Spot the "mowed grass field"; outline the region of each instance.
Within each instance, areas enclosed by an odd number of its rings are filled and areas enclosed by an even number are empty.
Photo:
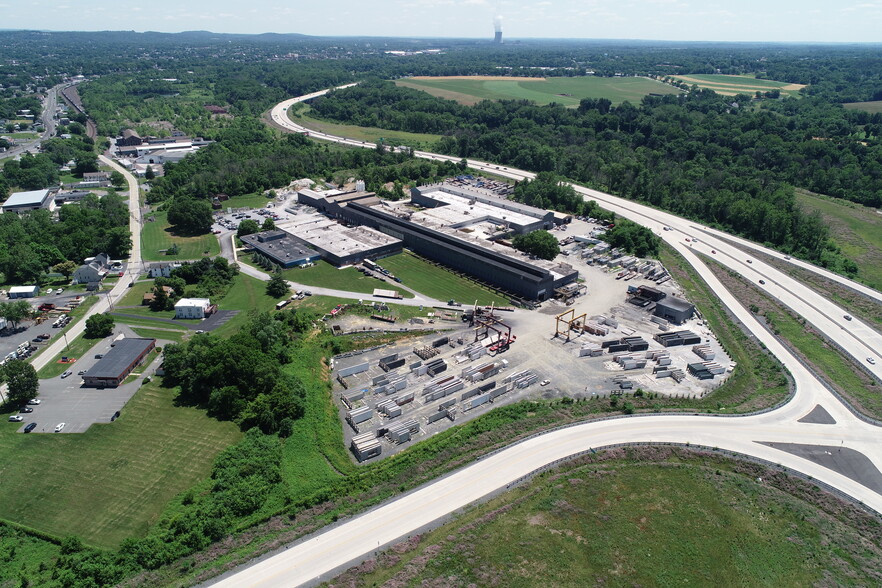
[[[882,215],[877,210],[847,201],[817,195],[800,189],[796,191],[797,202],[808,212],[818,211],[829,228],[832,238],[846,256],[855,261],[859,268],[858,278],[875,289],[882,289]]]
[[[882,113],[882,101],[867,101],[869,102],[843,103],[843,108],[851,110],[860,110],[872,113]]]
[[[395,81],[397,85],[425,91],[435,96],[455,100],[463,104],[471,105],[483,100],[521,99],[530,100],[540,105],[556,103],[575,108],[583,98],[607,98],[617,105],[625,101],[637,104],[647,94],[678,94],[679,90],[663,83],[643,77],[621,77],[615,78],[588,76],[574,77],[488,79],[463,77],[409,78]]]
[[[403,284],[425,295],[444,302],[453,299],[465,305],[473,304],[477,300],[480,305],[496,304],[505,306],[509,304],[509,299],[442,267],[433,265],[425,260],[405,250],[406,252],[379,260],[380,265],[387,269],[402,280]]]
[[[173,233],[167,219],[167,211],[150,213],[146,215],[141,235],[142,243],[142,258],[146,261],[169,261],[179,259],[191,260],[200,258],[205,255],[214,256],[220,254],[220,247],[216,236],[211,234],[189,237],[179,236]],[[167,255],[159,251],[169,249],[173,244],[177,244],[180,252],[176,255]],[[152,222],[147,222],[146,218],[152,217],[156,219]]]
[[[671,77],[680,81],[696,85],[701,88],[710,89],[719,94],[727,95],[746,94],[754,95],[757,91],[764,92],[779,89],[782,96],[789,96],[798,97],[800,89],[804,87],[803,85],[764,79],[758,79],[748,76],[713,74],[691,74],[689,75],[676,75]]]
[[[87,543],[102,547],[114,547],[127,537],[143,535],[173,496],[189,488],[207,476],[216,454],[242,437],[235,424],[210,419],[203,410],[174,406],[175,390],[162,388],[154,381],[140,389],[122,411],[122,416],[113,423],[94,425],[84,434],[17,434],[18,423],[0,422],[0,517],[61,537],[70,534],[78,535]]]
[[[840,521],[798,498],[726,468],[726,464],[683,462],[674,459],[666,463],[591,463],[554,472],[469,511],[433,531],[402,542],[381,555],[333,580],[334,585],[354,586],[504,586],[514,588],[540,586],[755,586],[878,585],[872,561],[881,556],[878,544],[861,536],[862,520]]]
[[[440,135],[404,132],[373,127],[364,127],[328,122],[314,118],[309,115],[310,108],[305,106],[298,109],[292,108],[288,109],[288,116],[294,122],[307,128],[331,135],[342,136],[356,140],[372,143],[376,143],[382,140],[386,145],[405,145],[420,149],[429,149],[440,139]]]

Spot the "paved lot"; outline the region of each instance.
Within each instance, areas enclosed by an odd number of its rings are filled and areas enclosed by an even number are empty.
[[[41,403],[33,407],[35,412],[22,415],[26,419],[21,423],[20,432],[29,422],[37,422],[37,427],[32,433],[52,433],[55,426],[62,422],[66,423],[63,433],[83,433],[94,423],[110,422],[113,415],[121,410],[141,385],[143,376],[130,383],[114,388],[101,389],[82,386],[82,378],[77,372],[90,369],[98,361],[94,355],[107,353],[116,334],[122,332],[128,337],[137,336],[127,326],[118,326],[115,330],[115,334],[99,341],[81,358],[69,367],[73,375],[63,379],[59,376],[52,378],[40,380],[39,398]],[[148,370],[148,375],[153,373],[160,363],[158,359],[153,362]],[[158,345],[165,344],[160,339]]]
[[[38,325],[35,321],[25,321],[19,326],[24,329],[15,332],[11,329],[0,330],[0,360],[16,349],[21,342],[31,342],[38,334],[49,333],[52,337],[44,343],[32,343],[39,348],[54,340],[64,330],[51,327],[56,315]],[[32,306],[37,307],[44,303],[52,303],[59,307],[66,305],[78,296],[85,296],[85,292],[67,291],[59,295],[42,296],[24,299],[29,302]],[[9,301],[5,297],[2,301]]]

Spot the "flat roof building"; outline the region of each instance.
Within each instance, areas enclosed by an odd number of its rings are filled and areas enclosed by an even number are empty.
[[[91,368],[83,375],[84,385],[92,387],[102,387],[106,386],[113,387],[119,386],[135,367],[140,364],[150,351],[155,348],[156,339],[148,338],[125,338],[116,342],[114,346]]]
[[[1,208],[3,212],[14,212],[18,213],[41,209],[55,210],[55,193],[59,190],[55,189],[47,189],[13,193],[9,197],[3,204]]]
[[[313,214],[307,216],[299,215],[292,220],[279,224],[279,228],[298,240],[306,243],[321,254],[322,258],[335,266],[351,265],[366,259],[376,259],[397,253],[402,250],[402,240],[366,226],[348,227],[323,215]]]
[[[275,263],[284,268],[289,268],[316,262],[321,258],[320,253],[312,249],[302,240],[292,237],[283,230],[272,230],[252,234],[241,237],[242,242],[268,257]]]
[[[694,305],[682,299],[671,296],[668,296],[656,302],[656,305],[654,314],[676,324],[681,324],[692,317],[695,309]]]
[[[209,299],[195,298],[181,298],[175,305],[175,318],[180,319],[201,319],[211,314],[213,309]]]
[[[31,286],[15,286],[10,288],[8,292],[8,296],[10,299],[34,297],[39,295],[39,285],[33,285]]]

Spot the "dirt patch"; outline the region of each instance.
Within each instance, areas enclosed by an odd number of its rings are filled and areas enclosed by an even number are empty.
[[[498,81],[546,81],[546,78],[542,77],[525,77],[503,76],[486,76],[477,75],[473,76],[415,76],[406,79],[434,81],[453,80]]]

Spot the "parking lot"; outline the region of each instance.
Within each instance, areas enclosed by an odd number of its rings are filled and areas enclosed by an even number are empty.
[[[64,378],[59,376],[40,380],[39,395],[40,404],[33,407],[33,413],[21,414],[25,418],[18,430],[20,433],[28,423],[35,422],[37,426],[32,433],[51,433],[58,423],[66,423],[62,433],[83,433],[94,423],[109,423],[117,411],[121,411],[140,386],[144,376],[154,373],[159,364],[158,358],[152,363],[147,373],[131,382],[115,388],[109,387],[102,389],[83,386],[80,372],[85,372],[97,363],[96,355],[105,354],[111,349],[111,344],[118,333],[123,333],[128,337],[138,336],[126,326],[117,326],[113,335],[98,341],[91,349],[68,368],[72,375]],[[159,339],[157,344],[161,346],[165,343]]]
[[[63,332],[64,328],[53,328],[53,321],[61,314],[49,311],[47,319],[40,323],[30,320],[22,322],[17,331],[11,328],[0,330],[0,360],[6,357],[17,349],[20,344],[27,343],[39,348],[53,342]],[[38,307],[45,303],[54,304],[58,307],[67,306],[79,296],[84,298],[87,294],[81,291],[68,290],[59,295],[49,295],[23,299],[33,306]],[[42,339],[38,342],[32,340],[46,334],[50,335],[49,339]]]
[[[267,201],[267,206],[261,208],[235,209],[231,212],[221,212],[219,211],[215,213],[215,221],[212,229],[215,234],[220,234],[225,232],[237,230],[239,225],[243,220],[250,219],[262,225],[265,219],[269,218],[277,223],[286,220],[290,214],[284,210],[284,203],[276,200]]]

